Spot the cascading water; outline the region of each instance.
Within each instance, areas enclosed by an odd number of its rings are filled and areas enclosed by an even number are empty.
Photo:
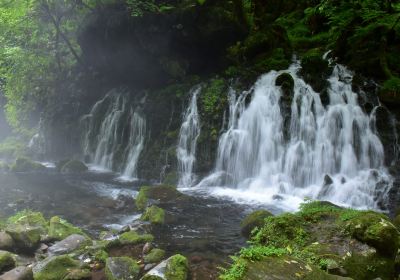
[[[195,162],[196,156],[195,158],[196,150],[197,140],[200,134],[200,123],[198,111],[197,106],[197,96],[201,91],[201,87],[199,86],[191,90],[191,100],[189,106],[184,115],[183,122],[180,130],[178,147],[177,148],[178,169],[179,175],[179,180],[178,187],[188,187],[192,186],[195,180],[193,172],[193,167]]]
[[[86,133],[83,140],[83,150],[86,157],[89,157],[88,161],[97,166],[122,173],[122,178],[132,178],[137,176],[136,171],[137,164],[140,154],[143,149],[144,145],[146,129],[146,124],[145,120],[141,115],[138,110],[135,110],[129,105],[128,100],[123,94],[113,91],[108,94],[94,105],[90,113],[82,118],[82,122]]]
[[[384,167],[384,152],[383,145],[373,129],[373,121],[357,103],[357,94],[353,92],[351,87],[352,73],[340,65],[335,66],[329,81],[329,104],[324,107],[318,94],[297,75],[300,66],[295,64],[285,71],[277,72],[273,71],[261,77],[254,85],[251,102],[246,107],[246,97],[252,92],[245,92],[237,97],[232,89],[229,94],[230,108],[230,117],[227,131],[220,138],[215,172],[201,182],[198,186],[216,186],[211,189],[214,194],[233,197],[237,200],[249,200],[278,205],[289,210],[297,208],[304,198],[327,200],[337,204],[361,208],[378,208],[378,204],[384,200],[391,183],[391,178]],[[294,93],[290,106],[290,126],[285,126],[285,117],[280,106],[283,99],[283,92],[276,82],[277,76],[288,72],[294,79]]]

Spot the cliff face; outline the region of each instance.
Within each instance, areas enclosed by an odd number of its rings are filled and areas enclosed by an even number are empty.
[[[227,92],[231,86],[240,90],[249,89],[259,75],[268,71],[286,69],[292,61],[293,54],[302,59],[303,69],[300,73],[324,99],[328,98],[326,80],[332,70],[322,56],[327,50],[332,50],[330,57],[336,57],[340,63],[347,64],[357,73],[353,83],[354,89],[360,92],[359,101],[365,111],[370,113],[373,107],[378,104],[377,97],[379,93],[388,105],[396,104],[398,65],[394,63],[400,40],[397,24],[390,23],[393,28],[389,28],[382,18],[373,18],[366,24],[362,14],[355,16],[352,21],[335,27],[327,6],[319,1],[212,1],[172,1],[160,3],[157,10],[146,11],[140,16],[132,16],[133,11],[122,1],[96,8],[80,30],[79,39],[84,65],[76,69],[77,82],[64,91],[74,93],[58,108],[48,113],[45,119],[49,154],[60,158],[71,153],[80,154],[82,129],[79,119],[89,112],[92,106],[112,89],[120,89],[132,96],[131,100],[141,100],[141,106],[147,122],[146,143],[140,157],[138,169],[139,177],[157,180],[166,178],[174,182],[176,178],[176,147],[183,115],[190,98],[190,89],[199,83],[203,88],[198,100],[201,123],[201,133],[198,139],[195,173],[206,174],[214,167],[218,140],[228,108]],[[386,148],[386,165],[396,165],[396,139],[393,128],[397,126],[386,109],[381,107],[377,114],[378,131]],[[388,11],[383,6],[374,8],[381,9],[387,19],[396,18],[396,13]],[[357,9],[339,1],[334,7],[338,13],[346,8]],[[360,35],[354,25],[364,30]],[[371,83],[372,78],[384,87]]]

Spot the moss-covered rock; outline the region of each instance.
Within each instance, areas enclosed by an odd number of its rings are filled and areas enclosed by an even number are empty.
[[[42,214],[38,212],[34,212],[25,210],[18,213],[8,218],[5,229],[6,233],[10,235],[15,242],[15,246],[21,249],[25,250],[29,250],[34,249],[38,245],[40,241],[41,235],[47,234],[48,228],[48,223],[45,219]]]
[[[74,226],[63,219],[57,216],[55,216],[50,219],[49,236],[51,238],[58,240],[62,240],[73,234],[76,234],[85,235],[81,229],[77,227]]]
[[[136,198],[135,202],[136,206],[139,210],[145,210],[146,207],[149,206],[149,200],[156,200],[162,203],[172,201],[184,195],[177,191],[175,187],[166,185],[158,185],[154,186],[142,186]]]
[[[130,231],[120,235],[118,239],[116,241],[123,245],[132,245],[149,242],[152,242],[154,238],[151,234],[145,234],[141,235],[134,231]]]
[[[35,265],[33,270],[34,274],[34,280],[59,280],[63,279],[73,270],[79,268],[79,262],[66,255],[61,255],[63,256],[50,257],[42,261]]]
[[[163,224],[165,220],[165,211],[161,208],[154,205],[151,206],[145,209],[145,211],[141,217],[141,220],[150,222],[153,224]]]
[[[13,172],[29,172],[45,170],[46,168],[45,166],[30,159],[26,157],[18,157],[15,162],[11,167],[10,170]]]
[[[251,232],[254,228],[263,226],[265,219],[266,218],[272,216],[272,215],[269,211],[263,210],[258,210],[251,213],[247,216],[245,218],[241,223],[241,233],[246,237],[250,237]]]
[[[13,256],[10,252],[0,250],[0,274],[3,272],[7,271],[14,268],[15,266],[15,260]]]
[[[139,275],[140,271],[140,268],[136,262],[136,261],[128,257],[115,257],[111,258],[108,258],[106,262],[106,269],[105,267],[106,276],[107,280],[118,280],[133,279],[137,279]]]
[[[61,172],[64,173],[82,173],[87,171],[88,169],[88,167],[82,162],[78,160],[71,160],[67,162],[61,167]]]
[[[155,248],[156,249],[152,249],[147,255],[145,255],[143,259],[145,264],[153,263],[157,263],[163,260],[165,256],[165,251],[161,249]]]
[[[165,276],[167,280],[186,280],[188,276],[189,268],[188,260],[183,256],[179,254],[173,256],[168,259],[165,271]]]
[[[11,236],[5,232],[0,231],[0,250],[9,250],[13,248],[14,246],[14,242]]]
[[[400,78],[398,77],[392,77],[384,82],[379,94],[380,100],[389,105],[393,105],[394,106],[400,104]]]
[[[298,213],[287,213],[277,216],[270,216],[265,219],[265,223],[256,230],[251,240],[251,247],[243,248],[232,266],[221,275],[221,279],[276,279],[262,277],[262,275],[270,275],[285,276],[285,279],[296,279],[296,275],[301,279],[341,279],[336,276],[326,276],[325,272],[357,279],[363,279],[370,280],[378,278],[387,280],[395,278],[395,256],[399,246],[399,232],[386,216],[380,213],[341,208],[328,202],[316,202],[304,203]],[[307,268],[298,270],[297,264],[301,264],[300,268]],[[295,258],[293,262],[287,258]]]
[[[68,272],[68,274],[62,279],[65,280],[88,280],[92,279],[92,275],[90,270],[86,269],[73,269]]]
[[[317,49],[312,49],[307,52],[303,55],[301,60],[302,68],[300,71],[300,73],[304,80],[312,86],[314,90],[320,93],[327,89],[328,85],[327,79],[331,73],[331,68],[330,70],[329,64],[327,60],[323,59],[323,50],[316,48]]]

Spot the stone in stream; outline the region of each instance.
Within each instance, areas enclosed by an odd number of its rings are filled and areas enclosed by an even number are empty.
[[[34,279],[58,280],[63,279],[70,272],[75,269],[79,269],[79,262],[66,255],[59,256],[53,256],[49,257],[44,260],[37,263],[33,266]]]
[[[70,160],[63,165],[60,170],[63,173],[82,173],[88,171],[88,167],[82,162],[78,160]]]
[[[263,225],[264,223],[265,218],[272,216],[273,216],[269,211],[263,210],[258,210],[251,213],[247,216],[245,218],[241,223],[241,232],[243,236],[248,237],[250,236],[251,232],[255,227],[259,227]]]
[[[143,259],[145,264],[158,263],[163,260],[165,255],[165,251],[161,249],[155,248],[156,249],[152,249],[149,253],[145,255]]]
[[[52,238],[56,240],[62,240],[73,234],[76,234],[85,235],[81,229],[72,225],[65,220],[57,216],[55,216],[50,219],[49,235],[50,238]]]
[[[124,279],[128,280],[131,279],[133,280],[138,278],[140,272],[140,268],[136,261],[128,257],[111,257],[113,258],[108,258],[106,261],[106,267],[105,269],[107,280],[119,280]]]
[[[9,250],[13,248],[14,246],[14,242],[11,236],[5,232],[0,232],[0,250]]]
[[[5,251],[0,251],[0,273],[1,273],[14,268],[15,266],[15,260],[13,256],[14,255],[9,252]]]
[[[48,249],[49,254],[52,255],[61,255],[70,253],[83,247],[88,244],[89,246],[90,241],[84,236],[77,234],[72,234],[63,240],[56,243],[50,247]]]
[[[2,275],[0,275],[0,280],[33,280],[33,273],[31,268],[23,266],[21,266],[14,268],[14,269],[7,272]]]
[[[178,254],[173,256],[172,256],[158,265],[152,269],[142,277],[142,280],[187,280],[189,268],[188,261],[184,256]]]
[[[42,231],[40,227],[33,227],[28,225],[12,224],[14,225],[9,225],[6,229],[7,234],[11,236],[15,243],[16,247],[17,247],[23,250],[33,250],[39,245],[41,237],[41,233]]]

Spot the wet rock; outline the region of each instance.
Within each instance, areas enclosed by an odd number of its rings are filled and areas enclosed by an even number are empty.
[[[159,202],[164,203],[176,200],[183,197],[184,195],[178,191],[177,191],[175,187],[164,185],[159,185],[157,186],[143,186],[140,190],[135,202],[136,206],[139,210],[143,210],[151,204],[151,199]]]
[[[44,170],[47,168],[41,164],[34,161],[28,158],[24,157],[20,157],[16,159],[15,163],[11,166],[10,170],[13,172],[30,172]]]
[[[273,200],[277,200],[280,201],[284,199],[281,195],[273,195],[272,198]]]
[[[179,254],[172,256],[155,267],[148,272],[141,280],[159,280],[157,279],[166,280],[187,280],[189,268],[187,259],[183,256]]]
[[[89,245],[90,245],[91,242],[84,236],[76,234],[72,234],[63,240],[56,243],[47,249],[50,255],[60,255],[67,254],[84,247],[84,246]]]
[[[76,227],[64,220],[57,216],[55,216],[50,219],[49,235],[50,238],[52,238],[56,240],[62,240],[73,234],[76,234],[85,235],[82,230],[77,227]]]
[[[134,231],[130,231],[130,232],[123,233],[118,239],[119,242],[124,245],[131,245],[143,243],[152,242],[154,238],[151,234],[145,234],[141,235]]]
[[[326,197],[328,195],[332,188],[333,181],[331,177],[327,174],[326,174],[324,178],[324,181],[321,189],[317,197],[320,199]]]
[[[13,248],[14,246],[14,242],[11,236],[5,232],[0,232],[0,250],[9,250]]]
[[[58,280],[63,279],[71,270],[79,268],[79,262],[66,255],[56,256],[49,257],[42,261],[35,264],[33,268],[34,278],[35,279]]]
[[[88,171],[88,167],[82,162],[78,160],[70,160],[61,167],[61,172],[64,173],[82,173]]]
[[[24,225],[14,224],[15,225],[10,225],[6,228],[6,232],[11,236],[15,243],[16,247],[23,250],[29,250],[27,251],[33,250],[38,246],[40,242],[42,229],[39,227],[33,227],[28,225]]]
[[[350,280],[353,278],[346,278],[339,276],[329,274],[321,270],[317,266],[309,265],[299,260],[291,257],[285,256],[283,257],[265,257],[262,261],[252,262],[248,262],[248,267],[242,279],[247,280],[254,280],[258,279],[269,280],[283,279],[287,280],[310,279],[341,280]]]
[[[0,273],[4,272],[11,269],[15,267],[15,260],[13,256],[10,252],[4,251],[0,251]]]
[[[327,78],[330,76],[331,72],[328,61],[323,59],[323,50],[316,48],[312,49],[303,55],[301,63],[303,68],[300,70],[300,74],[308,84],[310,84],[316,92],[323,92],[327,89],[328,85]]]
[[[276,85],[281,87],[281,88],[283,92],[283,97],[281,97],[285,100],[289,100],[289,104],[291,104],[291,101],[293,97],[294,85],[294,81],[292,76],[288,73],[284,73],[280,75],[279,75],[276,80]]]
[[[263,210],[258,210],[249,214],[241,223],[241,232],[243,236],[248,237],[250,236],[251,232],[255,227],[259,227],[263,225],[264,223],[265,218],[272,216],[273,216],[269,211]]]
[[[90,271],[87,269],[72,269],[72,270],[68,272],[68,274],[62,279],[65,280],[88,280],[92,279],[92,275]]]
[[[165,255],[165,251],[161,249],[155,248],[156,249],[152,249],[149,253],[144,256],[143,260],[145,264],[155,263],[159,263],[160,262],[164,259]]]
[[[154,205],[151,206],[145,209],[145,211],[141,217],[141,220],[150,222],[153,224],[163,224],[165,221],[165,211],[161,208]]]
[[[143,247],[142,254],[145,255],[149,253],[152,249],[152,244],[149,242],[147,242]]]
[[[139,273],[140,273],[140,269],[137,263],[132,259],[128,257],[114,257],[112,258],[108,258],[106,262],[106,267],[105,269],[107,280],[134,279],[138,279]]]
[[[23,266],[19,266],[7,272],[2,275],[0,275],[0,280],[33,280],[33,273],[31,268]]]

